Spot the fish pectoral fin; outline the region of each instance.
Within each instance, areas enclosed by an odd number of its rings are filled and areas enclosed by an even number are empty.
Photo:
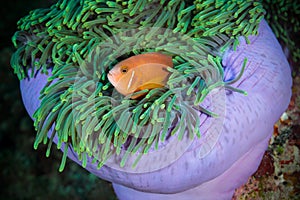
[[[137,91],[140,90],[148,89],[161,88],[165,86],[163,84],[155,83],[147,83],[145,84],[144,84],[138,88],[137,87]]]
[[[149,83],[145,84],[141,86],[134,91],[135,92],[141,91],[147,89],[151,89],[164,87],[164,85],[162,84],[152,83]],[[136,99],[143,96],[147,94],[147,92],[143,92],[139,94],[132,95],[131,99]]]

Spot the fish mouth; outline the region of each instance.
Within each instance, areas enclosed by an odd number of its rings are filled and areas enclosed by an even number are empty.
[[[110,71],[107,75],[108,80],[109,80],[112,85],[115,85],[116,82],[112,73]]]

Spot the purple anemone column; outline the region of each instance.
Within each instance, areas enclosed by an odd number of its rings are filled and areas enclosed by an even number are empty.
[[[233,74],[238,74],[246,57],[248,61],[243,75],[233,86],[247,92],[248,96],[235,92],[226,92],[225,101],[225,115],[221,125],[221,132],[215,144],[205,155],[199,157],[199,151],[206,142],[203,138],[195,138],[194,142],[181,157],[169,165],[157,170],[144,173],[136,173],[117,170],[105,165],[99,170],[89,160],[86,169],[99,177],[112,182],[117,196],[122,200],[166,200],[199,199],[203,200],[218,199],[231,199],[235,189],[246,182],[248,178],[257,170],[272,133],[274,124],[287,107],[291,96],[291,86],[292,82],[290,68],[283,52],[277,40],[266,22],[262,21],[260,25],[258,35],[249,37],[251,43],[247,44],[242,37],[236,51],[228,50],[223,56],[222,63],[225,68],[225,81]],[[21,87],[24,104],[31,117],[39,105],[39,93],[48,80],[46,75],[38,74],[36,78],[21,80]],[[210,124],[214,123],[215,118],[208,118],[202,123],[200,129],[203,135],[210,131]],[[70,147],[68,157],[80,164],[76,155]]]

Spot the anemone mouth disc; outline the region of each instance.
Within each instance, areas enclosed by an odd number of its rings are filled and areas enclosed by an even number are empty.
[[[48,78],[48,82],[41,92],[41,104],[34,115],[36,128],[38,132],[35,144],[35,148],[42,142],[46,143],[48,132],[53,129],[49,136],[51,144],[55,135],[57,135],[59,148],[65,143],[65,150],[70,145],[82,161],[84,167],[89,157],[101,168],[105,164],[120,170],[124,169],[134,172],[143,172],[156,170],[173,162],[189,148],[195,136],[203,140],[203,147],[199,152],[199,157],[205,156],[217,141],[225,111],[224,102],[225,89],[244,93],[229,85],[240,77],[239,75],[229,82],[224,82],[224,70],[221,62],[222,52],[230,46],[238,46],[238,36],[255,34],[259,23],[263,16],[264,11],[259,3],[243,3],[236,6],[224,2],[176,1],[159,1],[149,2],[145,0],[135,2],[76,0],[62,0],[49,9],[36,10],[19,22],[21,31],[16,33],[13,41],[20,46],[12,59],[12,64],[20,79],[25,78],[28,68],[32,69],[31,78],[38,69],[45,74],[52,67],[52,75]],[[146,96],[137,100],[124,97],[115,91],[107,79],[107,73],[118,60],[146,52],[161,52],[172,56],[175,69],[169,69],[171,74],[165,88],[158,88],[148,91]],[[220,120],[217,127],[205,135],[200,135],[201,115],[204,120],[213,117]],[[144,162],[143,166],[148,163],[153,152],[161,151],[161,157],[166,157],[165,162],[147,168],[137,167],[140,162]],[[182,145],[177,152],[169,148],[173,145]],[[63,160],[60,170],[62,170],[65,160]],[[215,94],[221,98],[214,98]]]

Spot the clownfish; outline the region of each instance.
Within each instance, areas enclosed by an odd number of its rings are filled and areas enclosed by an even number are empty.
[[[146,53],[133,56],[126,59],[116,64],[109,72],[107,76],[110,82],[115,88],[121,94],[126,96],[135,92],[140,91],[146,89],[151,89],[155,88],[164,87],[167,81],[169,74],[168,67],[173,67],[172,57],[159,53],[154,52],[152,53]],[[139,95],[135,95],[131,97],[133,100],[143,95],[143,94]]]

